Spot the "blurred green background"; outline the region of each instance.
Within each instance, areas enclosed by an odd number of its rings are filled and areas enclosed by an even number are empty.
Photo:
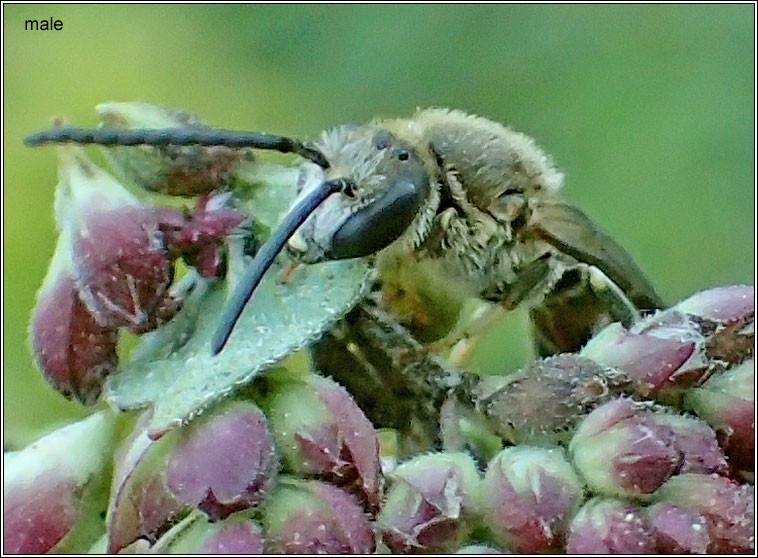
[[[442,105],[463,109],[506,123],[536,138],[567,174],[565,193],[632,252],[668,302],[708,286],[754,281],[754,7],[750,5],[700,6],[511,6],[106,5],[4,5],[4,12],[3,337],[4,434],[7,447],[18,447],[53,424],[84,413],[49,388],[33,366],[26,339],[28,319],[55,243],[52,203],[57,173],[53,149],[24,149],[22,135],[47,126],[52,115],[65,114],[77,125],[94,126],[94,105],[107,100],[141,100],[189,109],[214,125],[313,137],[323,128],[376,116],[409,115],[418,106]],[[481,342],[472,366],[489,371],[520,366],[525,358],[524,315],[516,312]],[[63,20],[63,31],[24,32],[24,19],[52,17]]]

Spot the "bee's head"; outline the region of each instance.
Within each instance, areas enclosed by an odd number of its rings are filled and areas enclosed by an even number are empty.
[[[331,164],[326,171],[314,164],[307,164],[304,168],[298,188],[302,197],[325,181],[341,180],[345,182],[342,191],[332,195],[316,208],[289,243],[290,251],[300,260],[309,263],[332,259],[341,259],[365,256],[381,250],[399,238],[410,229],[409,240],[414,243],[430,216],[425,210],[430,201],[431,187],[428,163],[410,144],[398,138],[387,130],[370,126],[346,125],[324,133],[316,145]]]
[[[257,253],[246,274],[228,304],[212,342],[212,351],[215,355],[222,349],[243,309],[279,252],[289,239],[290,250],[297,258],[306,263],[366,256],[381,250],[400,238],[406,238],[411,246],[424,238],[434,215],[439,197],[430,180],[435,167],[411,146],[388,131],[371,126],[347,125],[323,134],[315,152],[325,157],[324,164],[306,163],[301,174],[298,197],[290,210]]]

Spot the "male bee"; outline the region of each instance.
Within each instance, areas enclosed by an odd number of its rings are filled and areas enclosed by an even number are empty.
[[[298,196],[288,214],[258,252],[222,316],[211,349],[215,355],[222,350],[236,322],[266,271],[286,244],[295,259],[305,263],[375,255],[378,259],[394,257],[408,264],[430,262],[451,281],[472,294],[510,309],[523,304],[529,305],[539,353],[543,355],[579,349],[597,328],[613,320],[628,325],[642,312],[662,308],[663,301],[627,252],[578,209],[559,196],[563,176],[531,138],[487,119],[454,110],[432,108],[418,111],[412,118],[377,120],[365,125],[343,125],[323,133],[313,146],[294,139],[257,133],[183,129],[141,130],[61,128],[37,133],[26,139],[28,144],[68,141],[112,145],[217,145],[271,149],[298,154],[304,158]]]

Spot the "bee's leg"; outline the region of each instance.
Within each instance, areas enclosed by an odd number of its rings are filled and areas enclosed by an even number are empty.
[[[628,327],[639,317],[639,313],[620,288],[595,266],[584,264],[576,264],[565,269],[541,302],[530,309],[530,316],[536,353],[542,357],[558,353],[578,351],[600,329],[611,322],[619,322]]]
[[[312,346],[311,351],[314,367],[322,373],[329,375],[347,388],[376,427],[386,427],[396,429],[400,435],[401,454],[405,456],[423,451],[439,449],[439,410],[449,391],[460,383],[462,375],[432,355],[396,320],[367,300],[357,306],[329,333]]]
[[[437,353],[452,349],[447,362],[452,366],[459,367],[464,366],[474,349],[480,335],[488,329],[502,315],[504,310],[512,310],[537,293],[545,292],[550,283],[551,269],[551,254],[547,254],[522,267],[519,271],[516,281],[489,289],[480,294],[480,298],[495,304],[483,305],[476,309],[471,317],[458,323],[455,328],[442,339],[426,345],[428,350]]]

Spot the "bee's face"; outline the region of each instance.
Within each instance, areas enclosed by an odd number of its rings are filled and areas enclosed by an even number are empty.
[[[317,145],[329,161],[330,167],[325,171],[312,163],[304,166],[297,190],[302,195],[326,180],[344,179],[346,187],[343,191],[332,195],[317,208],[290,241],[289,246],[301,261],[312,263],[325,260],[365,256],[380,250],[399,238],[411,224],[429,196],[430,188],[430,177],[424,162],[411,146],[397,138],[388,131],[370,126],[347,125],[324,133]]]

